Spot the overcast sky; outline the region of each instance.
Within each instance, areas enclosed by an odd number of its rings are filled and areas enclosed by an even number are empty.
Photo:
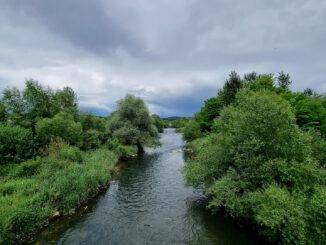
[[[216,94],[217,90],[222,86],[230,71],[235,70],[241,75],[253,71],[271,73],[283,71],[290,73],[293,81],[292,90],[301,91],[308,86],[321,93],[326,93],[326,0],[274,0],[270,1],[254,0],[72,0],[0,0],[0,91],[7,86],[23,87],[26,78],[33,78],[54,88],[71,87],[78,93],[80,107],[84,110],[106,115],[114,109],[116,101],[127,93],[131,93],[141,97],[147,102],[152,113],[157,113],[164,116],[181,115],[190,116],[199,109],[204,100]]]

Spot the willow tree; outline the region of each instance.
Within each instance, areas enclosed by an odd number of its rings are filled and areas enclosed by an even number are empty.
[[[128,94],[125,98],[118,101],[118,108],[110,120],[110,129],[114,137],[118,138],[121,143],[128,145],[134,145],[138,147],[138,151],[142,152],[145,146],[153,146],[158,144],[159,135],[156,127],[147,107],[142,99]]]

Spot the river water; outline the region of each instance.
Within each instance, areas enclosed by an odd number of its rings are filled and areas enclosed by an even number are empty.
[[[181,171],[184,164],[182,149],[184,143],[180,134],[176,133],[174,129],[166,129],[161,138],[162,145],[155,149],[147,149],[144,155],[125,163],[117,180],[111,184],[107,192],[95,200],[86,208],[71,217],[56,221],[40,234],[37,240],[38,244],[121,244],[131,245],[136,244],[199,244],[203,245],[210,244],[256,244],[253,238],[248,235],[236,225],[221,215],[212,216],[205,208],[207,200],[199,192],[190,187],[185,187]]]

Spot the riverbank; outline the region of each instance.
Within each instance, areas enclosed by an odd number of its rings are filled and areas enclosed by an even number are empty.
[[[82,152],[78,148],[69,146],[62,143],[58,143],[51,146],[48,150],[48,155],[45,157],[27,161],[18,165],[2,166],[0,170],[0,244],[16,244],[30,241],[32,236],[50,223],[50,221],[59,217],[73,214],[77,208],[85,204],[107,187],[112,177],[115,166],[119,158],[117,154],[105,149],[99,149],[91,151]]]
[[[126,161],[117,168],[123,169],[110,185],[106,192],[100,195],[88,204],[88,208],[69,217],[58,220],[45,229],[35,240],[37,244],[94,244],[98,245],[113,244],[149,244],[153,245],[168,244],[212,244],[253,245],[257,244],[254,236],[253,238],[231,221],[222,216],[212,216],[206,208],[207,200],[201,193],[184,185],[182,170],[184,164],[183,151],[184,143],[180,134],[176,133],[175,129],[167,128],[161,136],[161,146],[154,148],[146,148],[144,154]]]

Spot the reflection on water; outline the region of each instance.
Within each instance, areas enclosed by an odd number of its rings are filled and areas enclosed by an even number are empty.
[[[182,151],[183,142],[180,134],[175,133],[174,129],[168,129],[162,134],[161,147],[154,149],[146,149],[146,153],[142,156],[126,162],[117,181],[113,182],[107,192],[88,206],[87,210],[82,210],[72,217],[55,222],[37,238],[39,244],[136,244],[254,244],[254,241],[230,221],[221,216],[213,216],[205,209],[206,201],[202,195],[191,188],[184,186],[181,170],[184,163]]]

